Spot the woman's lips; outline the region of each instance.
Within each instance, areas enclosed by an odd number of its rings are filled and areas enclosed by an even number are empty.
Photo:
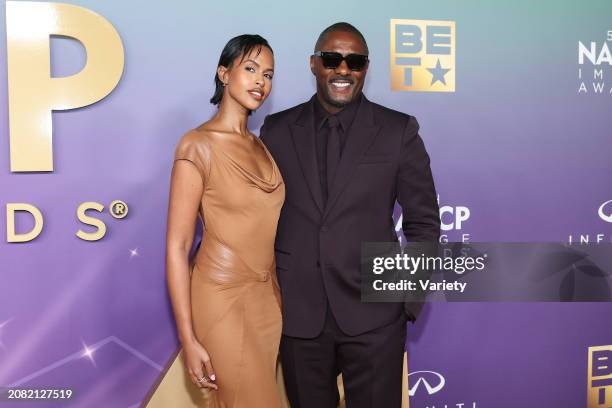
[[[263,92],[259,90],[251,90],[247,92],[252,96],[252,97],[258,101],[261,101],[263,98]]]

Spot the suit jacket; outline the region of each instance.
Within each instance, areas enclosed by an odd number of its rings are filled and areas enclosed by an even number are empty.
[[[327,202],[324,207],[315,151],[314,99],[284,111],[266,117],[260,135],[278,165],[285,183],[286,196],[279,220],[275,247],[277,276],[281,288],[283,311],[283,333],[290,336],[306,338],[316,337],[322,331],[328,302],[340,328],[348,335],[356,335],[386,325],[407,314],[415,320],[423,303],[361,303],[361,284],[360,257],[361,243],[369,241],[397,241],[392,215],[396,199],[401,206],[403,213],[403,231],[408,241],[439,241],[440,223],[436,192],[430,168],[430,160],[418,131],[419,127],[416,118],[370,102],[364,95],[348,135]]]

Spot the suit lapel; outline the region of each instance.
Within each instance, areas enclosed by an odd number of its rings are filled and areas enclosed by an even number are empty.
[[[329,197],[324,211],[323,218],[325,219],[338,199],[344,189],[352,178],[359,159],[365,150],[369,146],[380,130],[380,126],[374,122],[372,103],[363,96],[358,111],[349,131],[350,133],[345,143],[340,162],[336,171]]]
[[[296,122],[290,125],[292,140],[307,184],[309,188],[314,201],[322,214],[324,209],[316,156],[313,104],[312,106],[312,99],[306,103]]]

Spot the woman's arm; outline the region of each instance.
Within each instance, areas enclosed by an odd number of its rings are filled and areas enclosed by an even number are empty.
[[[180,341],[182,345],[187,368],[194,384],[211,388],[218,388],[215,384],[208,382],[197,382],[197,378],[203,378],[202,364],[206,367],[206,371],[209,378],[214,381],[214,373],[207,353],[197,340],[193,331],[191,311],[190,284],[190,274],[188,257],[193,241],[200,202],[204,187],[202,177],[193,163],[187,160],[176,160],[172,169],[168,214],[166,242],[166,274],[168,287],[178,331]]]

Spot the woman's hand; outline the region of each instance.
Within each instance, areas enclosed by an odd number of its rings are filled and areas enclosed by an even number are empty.
[[[193,383],[200,388],[219,389],[215,382],[216,379],[209,355],[202,345],[198,341],[194,339],[183,344],[183,352],[185,365]]]

